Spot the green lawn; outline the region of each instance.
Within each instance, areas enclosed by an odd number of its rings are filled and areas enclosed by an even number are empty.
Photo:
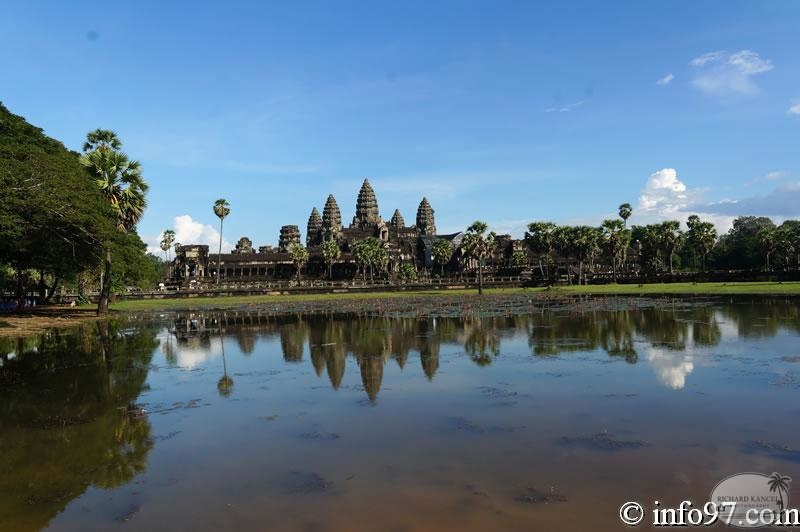
[[[653,295],[657,294],[692,295],[800,295],[800,282],[704,283],[688,283],[679,283],[638,285],[632,284],[622,285],[614,284],[590,286],[565,286],[553,288],[524,288],[488,289],[483,292],[489,294],[526,294],[543,296],[579,294],[593,295]],[[127,301],[120,301],[110,307],[118,311],[200,308],[211,307],[215,308],[287,301],[349,300],[360,299],[397,298],[425,296],[442,296],[477,295],[477,289],[460,289],[456,290],[433,290],[398,292],[374,292],[323,294],[232,296],[183,298]]]

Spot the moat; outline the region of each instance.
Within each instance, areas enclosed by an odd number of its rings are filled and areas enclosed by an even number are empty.
[[[754,471],[799,477],[800,457],[800,300],[789,298],[730,297],[679,299],[599,298],[534,303],[521,298],[453,301],[428,305],[418,302],[290,307],[289,315],[271,307],[212,312],[145,314],[0,343],[0,530],[436,530],[620,530],[617,510],[624,501],[705,501],[716,483],[735,472]]]

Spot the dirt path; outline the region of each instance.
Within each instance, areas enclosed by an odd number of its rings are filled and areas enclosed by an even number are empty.
[[[60,328],[73,326],[98,319],[94,308],[78,308],[66,306],[55,305],[28,309],[18,312],[6,314],[0,314],[0,337],[15,337],[41,333],[52,328]]]

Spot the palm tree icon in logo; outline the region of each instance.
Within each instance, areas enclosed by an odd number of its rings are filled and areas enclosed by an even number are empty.
[[[770,492],[776,492],[779,498],[780,511],[781,510],[785,509],[788,498],[789,483],[790,483],[792,479],[786,476],[781,476],[778,472],[774,472],[769,476],[768,484],[770,488]]]

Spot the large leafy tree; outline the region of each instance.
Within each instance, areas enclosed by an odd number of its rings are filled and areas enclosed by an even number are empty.
[[[468,227],[465,235],[462,241],[462,246],[469,256],[475,259],[478,265],[478,291],[479,295],[483,295],[483,273],[486,259],[492,256],[495,250],[496,244],[496,236],[494,232],[487,233],[488,229],[488,225],[484,222],[480,221],[476,221]]]
[[[223,225],[224,219],[231,213],[230,205],[227,200],[221,198],[216,200],[213,206],[213,212],[220,220],[220,229],[219,244],[217,262],[217,268],[216,283],[219,284],[221,276],[221,256],[223,236]]]
[[[60,142],[48,137],[38,128],[26,122],[24,118],[13,114],[0,103],[0,264],[8,265],[16,283],[16,292],[21,302],[30,270],[35,270],[42,282],[52,280],[48,297],[53,296],[57,284],[62,281],[75,279],[83,271],[94,267],[99,261],[101,244],[113,229],[111,210],[79,161],[78,154],[67,150]]]
[[[763,247],[759,234],[762,229],[776,227],[771,219],[766,217],[742,216],[734,220],[731,229],[719,239],[719,243],[714,252],[714,262],[715,266],[727,269],[755,269],[762,266],[764,258]]]
[[[97,186],[114,213],[116,230],[120,233],[125,233],[133,230],[143,215],[146,205],[146,193],[149,187],[142,176],[141,166],[139,162],[128,158],[126,154],[120,151],[121,142],[113,131],[99,129],[87,134],[87,141],[84,146],[84,153],[81,157],[81,162],[95,178]],[[107,312],[112,285],[112,246],[108,241],[105,246],[105,256],[98,307],[98,314]]]

